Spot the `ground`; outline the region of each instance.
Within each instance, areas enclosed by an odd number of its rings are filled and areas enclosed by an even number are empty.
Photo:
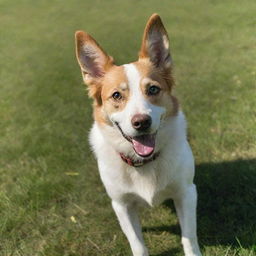
[[[176,0],[148,1],[88,0],[64,1],[56,0],[38,1],[26,0],[14,1],[0,0],[0,7],[0,68],[0,217],[0,256],[7,256],[115,256],[131,255],[129,246],[119,227],[98,174],[96,164],[87,142],[87,137],[92,121],[90,105],[74,54],[74,31],[82,29],[92,34],[110,55],[114,56],[118,65],[136,60],[145,23],[149,16],[155,12],[160,14],[170,36],[176,86],[175,93],[179,98],[188,121],[189,138],[196,160],[196,182],[199,194],[198,209],[198,233],[200,245],[205,256],[256,256],[256,185],[256,61],[255,14],[256,4],[254,0],[237,1],[203,0],[181,1]],[[183,255],[180,243],[180,232],[172,202],[167,202],[160,207],[145,211],[141,215],[145,239],[152,256]]]

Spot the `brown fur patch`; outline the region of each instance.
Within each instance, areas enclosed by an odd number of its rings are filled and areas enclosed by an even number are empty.
[[[164,27],[160,17],[158,14],[154,13],[149,19],[147,22],[143,35],[141,48],[139,54],[139,58],[147,58],[149,57],[148,48],[148,37],[151,32],[152,29],[157,29],[155,30],[161,31],[161,33],[167,36],[168,39],[168,35]]]
[[[153,63],[155,67],[168,70],[171,66],[171,57],[169,47],[169,42],[168,35],[161,20],[161,19],[158,14],[153,14],[149,19],[146,25],[143,36],[142,42],[141,49],[139,53],[139,58],[142,59],[149,58],[152,63]]]
[[[171,96],[172,102],[172,106],[173,104],[172,109],[172,114],[170,115],[175,116],[178,114],[179,108],[179,103],[178,99],[174,96],[173,95]]]
[[[157,68],[151,63],[149,59],[141,59],[138,61],[133,63],[137,68],[141,76],[141,82],[140,87],[142,92],[147,99],[153,104],[164,107],[168,110],[167,111],[166,116],[171,116],[177,114],[179,107],[178,101],[172,94],[172,89],[174,82],[172,75],[171,77],[171,72],[167,73],[161,69]],[[146,94],[147,88],[151,85],[155,85],[160,86],[161,90],[159,94],[154,96],[150,96]]]
[[[100,123],[106,123],[112,125],[106,114],[112,113],[118,111],[122,111],[126,104],[128,100],[129,96],[129,87],[124,85],[128,83],[123,66],[117,66],[113,65],[109,70],[101,81],[99,88],[100,92],[97,92],[100,96],[102,103],[101,105],[94,105],[94,118]],[[123,96],[120,100],[116,100],[112,98],[112,94],[117,91]]]
[[[96,41],[96,40],[87,33],[83,31],[78,31],[75,33],[76,49],[76,56],[79,64],[84,75],[85,74],[89,74],[91,78],[97,78],[103,76],[106,71],[113,65],[113,58],[105,53],[105,52],[101,47]]]
[[[141,75],[141,77],[145,78],[147,77],[158,82],[163,86],[166,91],[171,91],[171,90],[174,85],[174,80],[171,73],[171,69],[167,70],[164,70],[160,68],[156,68],[151,62],[148,57],[143,59],[140,59],[136,62],[133,63],[137,68]]]

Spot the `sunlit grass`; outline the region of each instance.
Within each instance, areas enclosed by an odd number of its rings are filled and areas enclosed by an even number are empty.
[[[0,0],[0,33],[0,188],[0,256],[37,255],[55,256],[130,255],[130,249],[111,208],[110,202],[100,181],[95,161],[87,143],[87,136],[92,122],[90,102],[87,98],[85,88],[82,84],[80,72],[74,56],[74,32],[81,28],[92,34],[120,65],[136,59],[144,26],[149,16],[156,11],[160,14],[170,35],[172,54],[175,63],[176,91],[188,119],[189,137],[197,162],[197,172],[196,181],[199,192],[198,215],[198,231],[200,244],[206,256],[256,256],[256,207],[255,203],[256,165],[256,135],[255,131],[256,113],[256,72],[255,1],[185,1],[120,1],[116,0],[102,1],[34,1],[28,0],[14,1]],[[180,232],[172,205],[168,202],[160,207],[141,213],[145,239],[152,256],[182,255]]]

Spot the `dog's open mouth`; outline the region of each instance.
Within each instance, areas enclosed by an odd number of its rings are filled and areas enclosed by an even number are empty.
[[[148,134],[144,135],[138,136],[132,138],[131,141],[132,142],[134,151],[140,156],[143,157],[147,157],[151,155],[154,151],[155,147],[155,142],[156,134]]]
[[[125,134],[124,133],[121,128],[117,122],[115,122],[116,125],[120,131],[124,138],[133,144],[133,148],[136,153],[137,154],[142,157],[148,157],[153,154],[155,147],[156,132],[155,134],[146,134],[138,136],[132,137],[130,137]]]

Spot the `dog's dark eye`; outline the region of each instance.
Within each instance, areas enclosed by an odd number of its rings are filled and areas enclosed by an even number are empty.
[[[151,85],[147,90],[147,94],[150,95],[157,95],[160,91],[161,90],[160,87],[159,87],[155,85]]]
[[[122,98],[122,97],[121,93],[117,91],[118,92],[114,92],[112,95],[112,98],[115,100],[121,100]]]

